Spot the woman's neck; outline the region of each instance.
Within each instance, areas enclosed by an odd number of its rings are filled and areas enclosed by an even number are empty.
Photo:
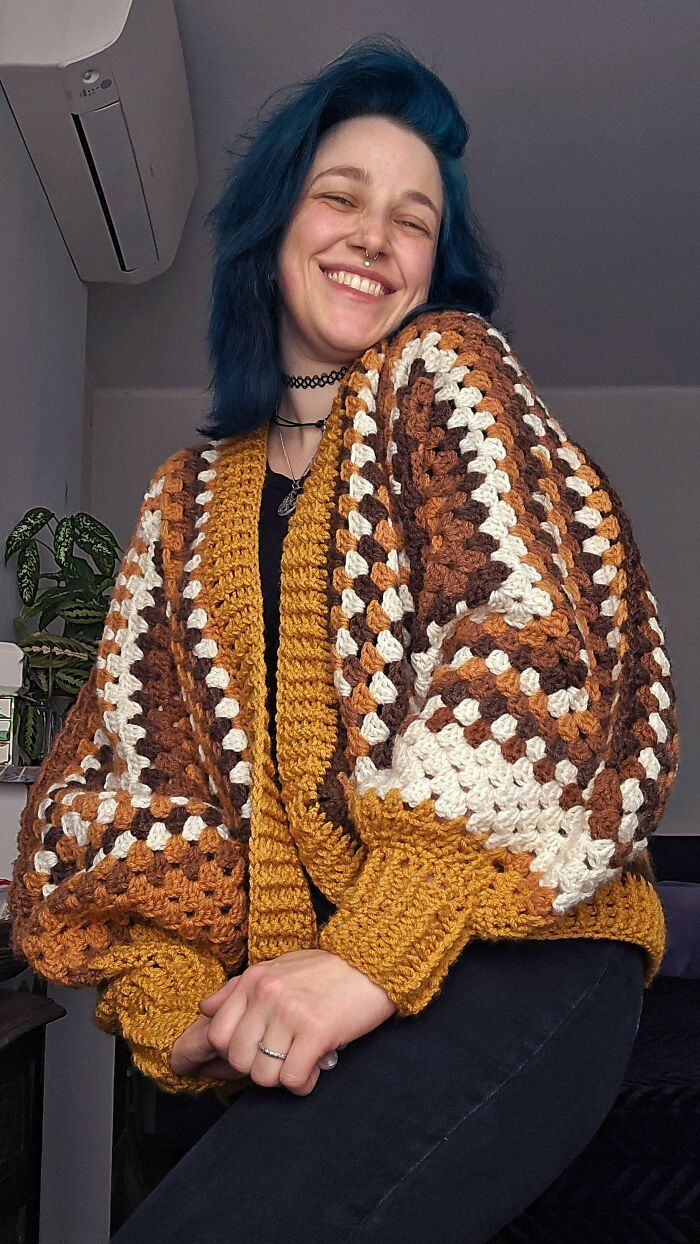
[[[316,452],[324,430],[323,426],[315,427],[315,423],[327,419],[340,385],[343,371],[353,360],[347,357],[338,359],[318,357],[320,352],[310,347],[307,341],[297,333],[295,326],[289,323],[282,308],[278,344],[280,365],[284,374],[296,377],[308,377],[339,376],[322,384],[305,387],[281,383],[278,416],[293,426],[279,425],[271,421],[268,442],[268,459],[273,469],[277,469],[276,462],[284,462],[283,472],[288,474],[289,470],[280,439],[280,430],[293,473],[296,478],[303,474]]]
[[[295,478],[303,474],[315,454],[324,431],[323,425],[319,427],[313,425],[319,421],[327,419],[340,384],[340,379],[328,383],[307,388],[282,386],[282,394],[277,413],[279,417],[290,422],[293,426],[281,426],[271,421],[268,440],[268,462],[273,469],[289,475],[290,467]],[[313,367],[307,363],[291,370],[290,375],[321,376],[340,369],[347,364],[340,363],[335,367],[317,365]]]
[[[282,395],[277,414],[282,418],[301,425],[311,423],[324,418],[329,414],[333,401],[338,391],[340,380],[325,385],[306,389],[282,387]],[[303,429],[289,428],[290,433],[297,435],[303,431],[315,431],[315,429]]]
[[[268,445],[268,462],[272,469],[286,475],[292,474],[296,479],[302,476],[317,450],[325,428],[313,426],[316,421],[326,419],[329,414],[340,383],[335,382],[324,387],[306,390],[285,389],[278,410],[279,417],[299,425],[305,424],[310,426],[280,426],[272,421],[269,426]]]

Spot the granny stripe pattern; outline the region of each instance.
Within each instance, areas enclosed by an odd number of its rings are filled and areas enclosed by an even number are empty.
[[[644,850],[674,757],[665,714],[672,703],[663,635],[628,523],[623,536],[619,500],[533,393],[502,335],[491,327],[488,337],[518,378],[512,387],[527,409],[510,418],[488,373],[471,370],[478,359],[437,330],[409,343],[393,365],[393,389],[412,400],[391,410],[391,435],[382,445],[374,417],[377,370],[369,372],[353,418],[342,567],[336,568],[335,649],[341,660],[336,676],[358,793],[398,791],[409,808],[431,799],[438,818],[466,818],[470,831],[488,831],[484,845],[533,852],[532,868],[552,891],[552,910],[564,913],[614,875],[614,870]],[[385,493],[386,477],[416,515],[407,531],[408,554],[399,549]],[[626,654],[639,663],[640,685],[618,688]],[[415,580],[418,609],[409,587],[412,565],[424,567],[423,581]],[[410,644],[411,670],[403,663]]]
[[[269,429],[173,454],[154,477],[118,578],[95,666],[34,786],[24,814],[11,898],[16,943],[43,974],[70,984],[97,984],[112,951],[123,957],[142,921],[214,954],[226,971],[316,944],[346,958],[385,988],[402,1014],[415,1013],[433,997],[450,965],[472,937],[623,937],[645,947],[649,984],[664,953],[664,924],[646,849],[663,813],[677,769],[678,740],[674,690],[659,613],[623,505],[604,474],[552,417],[501,332],[477,315],[446,311],[426,314],[364,353],[343,379],[284,543],[281,572],[276,771],[271,757],[257,535]],[[302,865],[338,909],[319,933]]]

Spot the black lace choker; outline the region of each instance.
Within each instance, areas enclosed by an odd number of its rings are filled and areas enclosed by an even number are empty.
[[[328,373],[323,373],[319,375],[303,376],[298,376],[282,373],[284,382],[289,387],[306,389],[320,387],[336,382],[343,377],[349,368],[349,364],[344,367],[332,371]]]

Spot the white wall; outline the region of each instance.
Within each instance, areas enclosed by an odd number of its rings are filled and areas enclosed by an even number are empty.
[[[700,757],[700,663],[697,658],[695,620],[700,614],[700,580],[693,566],[693,549],[699,535],[697,513],[697,463],[700,458],[700,390],[694,388],[648,387],[539,388],[542,398],[573,440],[579,442],[610,479],[628,513],[653,590],[659,602],[661,625],[665,629],[677,695],[682,748],[679,772],[659,833],[700,834],[695,774]],[[147,480],[171,451],[202,440],[195,431],[207,411],[207,393],[196,389],[94,388],[91,483],[94,513],[112,527],[121,543],[128,541]]]

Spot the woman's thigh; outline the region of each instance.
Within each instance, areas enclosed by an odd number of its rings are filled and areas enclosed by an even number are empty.
[[[336,1068],[322,1073],[312,1094],[300,1098],[283,1089],[248,1088],[172,1171],[114,1237],[114,1244],[316,1244],[345,1241],[420,1244],[437,1236],[443,1244],[481,1244],[537,1198],[587,1144],[611,1108],[623,1078],[639,1022],[643,991],[643,951],[634,945],[610,940],[575,939],[556,941],[472,942],[452,967],[438,995],[418,1016],[391,1019],[341,1052]]]

